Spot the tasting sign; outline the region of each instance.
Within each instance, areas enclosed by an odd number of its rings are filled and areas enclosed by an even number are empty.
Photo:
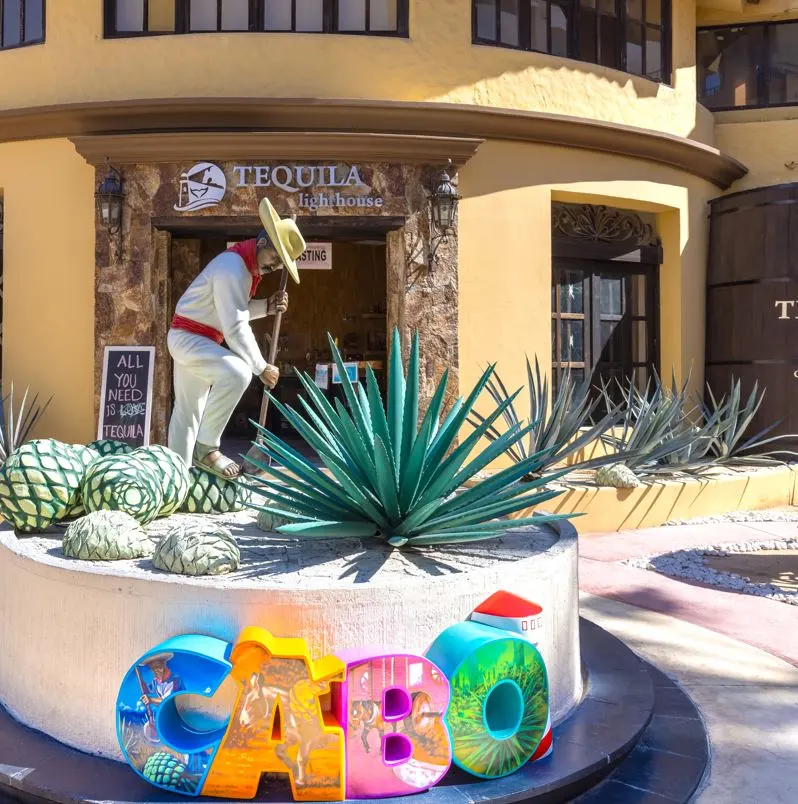
[[[103,366],[98,432],[98,438],[122,441],[133,447],[149,446],[155,349],[151,346],[110,346],[105,348]]]
[[[332,270],[332,242],[326,242],[324,243],[308,243],[306,249],[303,253],[297,260],[297,264],[300,270]]]

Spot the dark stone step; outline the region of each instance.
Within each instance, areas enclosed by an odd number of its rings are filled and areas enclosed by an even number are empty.
[[[668,804],[689,802],[700,784],[708,768],[709,746],[706,730],[697,708],[687,694],[673,681],[656,668],[648,664],[648,672],[654,686],[655,699],[653,715],[639,742],[608,778],[575,800],[575,804]]]

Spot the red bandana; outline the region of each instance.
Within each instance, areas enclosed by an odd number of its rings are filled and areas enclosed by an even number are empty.
[[[242,257],[252,278],[250,293],[250,298],[254,297],[258,287],[262,278],[258,267],[257,258],[257,240],[253,238],[233,245],[227,250],[237,254]]]

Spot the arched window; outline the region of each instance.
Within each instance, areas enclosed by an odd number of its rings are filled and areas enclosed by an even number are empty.
[[[112,37],[219,32],[294,32],[356,34],[378,36],[408,36],[408,0],[106,0],[105,15],[105,37]]]
[[[547,53],[614,68],[661,82],[670,81],[670,0],[472,0],[473,40],[476,44],[486,44]]]
[[[0,0],[0,50],[41,43],[44,41],[44,0]]]

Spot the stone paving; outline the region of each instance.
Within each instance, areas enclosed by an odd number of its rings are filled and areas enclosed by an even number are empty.
[[[781,602],[698,585],[622,563],[675,551],[746,542],[793,539],[798,535],[798,523],[789,521],[771,522],[757,521],[744,523],[728,522],[671,526],[608,534],[580,534],[580,588],[584,591],[671,616],[720,633],[771,653],[798,667],[798,634],[796,608]]]
[[[798,799],[798,615],[795,607],[776,600],[740,594],[671,577],[634,566],[636,560],[677,551],[753,543],[785,542],[798,538],[798,525],[791,510],[769,519],[768,512],[757,512],[757,517],[729,516],[725,519],[606,534],[580,534],[580,564],[581,614],[625,641],[635,651],[681,685],[697,705],[707,728],[711,749],[709,772],[694,800],[700,804],[747,804],[751,803],[794,804]]]
[[[613,600],[582,594],[580,602],[582,615],[619,637],[636,652],[682,686],[698,707],[708,731],[711,751],[709,770],[694,800],[698,804],[794,804],[798,796],[798,669],[774,656],[716,632],[668,616]],[[794,614],[795,608],[770,601],[771,606],[781,606]],[[641,793],[640,802],[655,800]]]

